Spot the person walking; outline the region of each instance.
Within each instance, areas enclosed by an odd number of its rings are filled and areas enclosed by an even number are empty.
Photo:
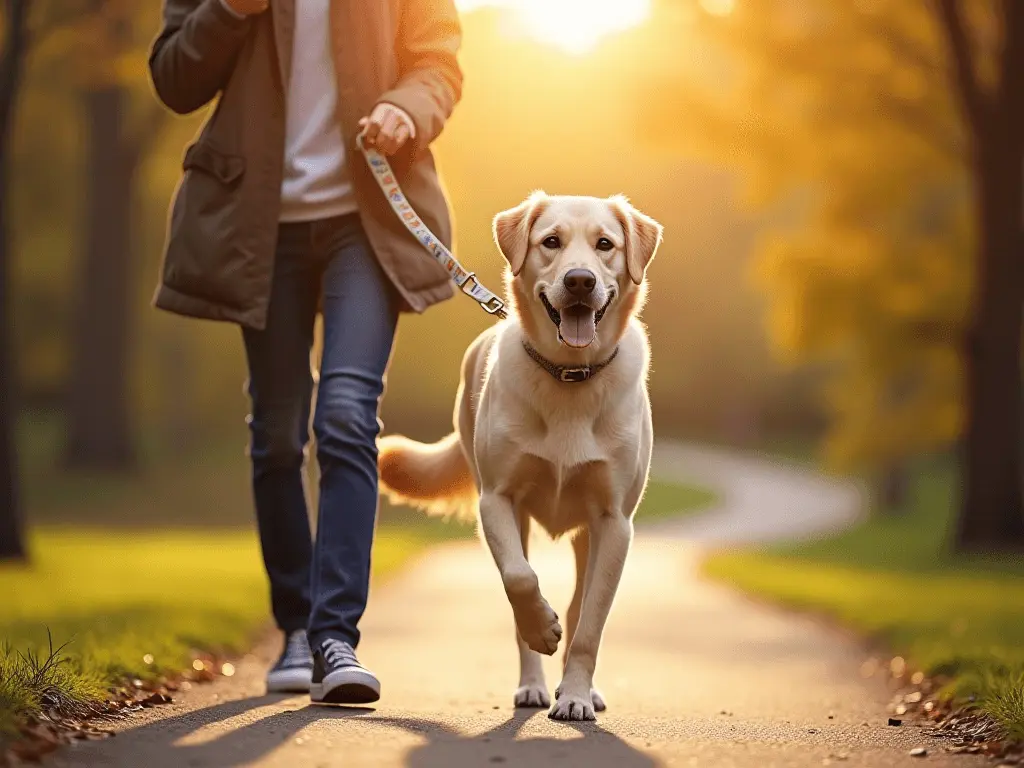
[[[380,681],[357,660],[358,624],[366,606],[378,494],[377,446],[379,405],[400,312],[419,312],[454,295],[446,269],[427,256],[391,210],[357,148],[357,137],[388,156],[406,195],[424,223],[450,247],[452,222],[430,149],[461,96],[462,74],[457,60],[462,28],[451,0],[163,0],[163,26],[152,46],[149,66],[156,95],[170,110],[184,115],[215,103],[198,137],[184,153],[183,176],[172,204],[156,307],[182,315],[240,324],[248,366],[250,449],[256,515],[274,618],[284,637],[282,654],[267,676],[267,691],[309,691],[314,702],[368,703],[380,698]],[[316,314],[323,317],[323,346],[313,423],[321,478],[315,542],[311,534],[303,477],[315,376],[310,363]]]

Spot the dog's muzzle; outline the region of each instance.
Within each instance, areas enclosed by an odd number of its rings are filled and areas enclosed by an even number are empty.
[[[557,328],[561,325],[561,316],[559,310],[555,309],[543,291],[539,294],[542,303],[550,319]],[[607,299],[603,306],[595,312],[595,325],[598,325],[616,296],[615,290],[611,290]]]

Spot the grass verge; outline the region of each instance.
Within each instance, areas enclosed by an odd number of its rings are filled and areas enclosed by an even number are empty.
[[[244,650],[269,618],[268,590],[255,535],[250,531],[130,531],[42,527],[31,536],[31,566],[0,566],[0,594],[5,595],[0,621],[0,633],[10,650],[0,654],[0,729],[10,734],[20,719],[39,710],[46,698],[72,704],[105,698],[109,685],[128,677],[152,680],[187,668],[197,650],[229,655]],[[375,552],[373,580],[379,583],[442,534],[436,527],[409,525],[381,525]],[[50,636],[62,649],[62,662],[47,666]]]
[[[646,522],[684,515],[700,513],[717,501],[719,497],[714,491],[701,487],[666,482],[658,480],[650,480],[643,499],[635,517],[637,524],[641,525]]]
[[[1024,738],[1024,559],[1019,557],[954,555],[946,547],[955,487],[955,474],[947,466],[931,467],[919,476],[910,508],[899,517],[875,517],[848,532],[817,542],[752,551],[719,553],[705,563],[707,574],[792,607],[824,613],[901,653],[922,672],[950,680],[948,692],[959,697],[975,696],[978,704],[1016,738]]]

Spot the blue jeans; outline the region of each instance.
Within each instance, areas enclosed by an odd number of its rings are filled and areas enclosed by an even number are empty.
[[[318,221],[280,224],[268,323],[263,331],[244,329],[249,378],[252,479],[259,532],[275,621],[286,632],[307,628],[312,647],[329,637],[359,644],[358,624],[367,602],[371,555],[378,498],[377,437],[380,430],[378,411],[398,318],[398,298],[372,252],[356,214]],[[312,542],[303,475],[314,381],[310,360],[317,307],[323,311],[324,344],[313,424],[321,477],[316,541]]]

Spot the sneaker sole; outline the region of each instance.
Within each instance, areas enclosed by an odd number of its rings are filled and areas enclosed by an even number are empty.
[[[378,701],[380,697],[380,685],[378,680],[368,673],[355,670],[340,670],[325,677],[321,683],[312,683],[309,687],[311,701],[315,703],[338,704],[366,704]]]
[[[267,674],[266,689],[268,693],[305,693],[310,691],[312,675],[312,669],[287,669],[272,672]]]

